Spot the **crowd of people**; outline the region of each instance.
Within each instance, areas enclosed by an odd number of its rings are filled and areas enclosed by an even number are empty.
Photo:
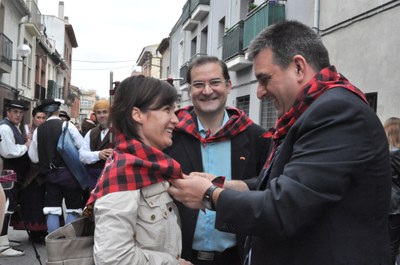
[[[7,116],[0,124],[0,151],[4,168],[15,170],[18,178],[12,190],[0,191],[0,210],[4,209],[5,198],[9,199],[9,206],[1,217],[3,226],[0,236],[0,257],[24,255],[23,251],[13,247],[7,235],[9,223],[16,228],[21,221],[26,221],[33,237],[39,242],[48,233],[80,217],[85,204],[91,211],[95,223],[93,255],[95,264],[109,264],[284,265],[395,264],[400,244],[400,118],[393,117],[382,123],[369,105],[362,91],[349,82],[330,62],[328,52],[318,35],[309,27],[296,21],[286,21],[266,27],[251,43],[248,51],[258,83],[257,98],[274,102],[278,117],[275,127],[267,131],[257,125],[241,110],[227,105],[227,97],[233,87],[226,64],[215,56],[204,56],[194,59],[188,67],[187,80],[193,105],[176,110],[177,92],[171,84],[151,77],[135,76],[126,78],[116,90],[112,107],[106,99],[95,102],[93,116],[82,123],[82,132],[75,126],[68,126],[70,118],[67,113],[60,112],[60,103],[51,99],[43,100],[32,112],[33,123],[24,136],[18,128],[27,109],[21,100],[13,100],[7,107]],[[83,188],[57,150],[58,140],[64,128],[69,131],[79,155],[79,161],[86,165],[88,185]],[[14,214],[16,204],[21,204],[21,215]],[[63,199],[66,207],[64,219]]]

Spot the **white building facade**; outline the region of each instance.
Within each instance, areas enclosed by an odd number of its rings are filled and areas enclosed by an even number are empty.
[[[226,62],[230,71],[233,87],[232,91],[228,98],[227,104],[241,108],[257,123],[266,128],[272,127],[276,119],[275,108],[268,102],[260,102],[256,96],[257,83],[253,71],[251,62],[247,60],[246,52],[250,41],[264,28],[273,23],[285,20],[298,20],[314,28],[320,35],[330,54],[331,64],[335,65],[339,71],[366,94],[371,106],[376,112],[382,122],[393,116],[400,116],[400,90],[397,86],[400,80],[400,76],[392,72],[399,64],[400,55],[396,52],[400,42],[400,0],[354,0],[350,1],[312,0],[265,1],[231,0],[188,0],[182,9],[182,14],[170,34],[170,75],[184,78],[180,83],[179,89],[182,96],[181,107],[191,104],[186,81],[187,64],[195,57],[205,54],[219,57]]]

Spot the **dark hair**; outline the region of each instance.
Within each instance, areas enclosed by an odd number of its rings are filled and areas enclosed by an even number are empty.
[[[222,69],[223,75],[226,81],[230,80],[230,77],[229,72],[227,66],[224,61],[221,60],[214,56],[202,56],[195,58],[189,65],[186,78],[186,79],[189,84],[191,83],[191,70],[195,67],[203,65],[209,63],[218,63]]]
[[[311,66],[314,71],[318,72],[322,69],[327,67],[330,65],[328,52],[326,48],[323,44],[319,36],[309,27],[297,21],[284,21],[270,26],[260,32],[254,40],[250,43],[249,50],[249,58],[252,60],[264,49],[268,48],[272,50],[274,63],[281,67],[282,69],[286,69],[293,60],[294,55],[302,55]]]
[[[38,107],[35,107],[32,111],[32,117],[33,117],[38,113],[43,111],[37,106]]]
[[[114,128],[121,133],[123,133],[127,139],[132,139],[141,140],[137,130],[137,124],[133,119],[131,114],[134,107],[138,107],[141,111],[146,112],[150,110],[157,110],[163,107],[172,105],[177,101],[178,97],[176,89],[166,82],[150,77],[141,76],[131,76],[122,81],[116,90],[113,104],[111,108],[110,119]]]

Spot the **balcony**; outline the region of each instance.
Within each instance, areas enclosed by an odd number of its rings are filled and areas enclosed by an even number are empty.
[[[245,68],[252,66],[252,62],[250,60],[249,61],[245,55],[239,55],[227,61],[226,62],[227,66],[230,71],[239,71]]]
[[[223,43],[222,58],[227,64],[229,70],[234,71],[238,71],[252,65],[250,61],[246,59],[244,55],[243,44],[243,35],[244,23],[245,22],[241,21],[235,25],[230,29],[226,33],[223,38]]]
[[[208,14],[210,11],[210,0],[188,0],[185,4],[182,10],[182,29],[186,31],[192,31],[197,27],[198,23],[204,19]]]
[[[239,22],[227,31],[223,38],[222,58],[226,63],[230,71],[238,71],[252,65],[245,54],[251,40],[255,38],[260,31],[274,23],[282,21],[285,19],[285,6],[280,4],[270,3],[267,1],[248,14],[247,18],[244,20]]]
[[[243,49],[247,49],[250,43],[257,35],[261,31],[265,28],[272,24],[286,20],[285,19],[285,5],[266,2],[261,5],[252,11],[244,21]]]
[[[29,9],[31,13],[30,19],[29,19],[28,23],[25,24],[26,30],[32,35],[37,37],[41,36],[41,35],[40,31],[42,26],[41,21],[41,13],[38,8],[35,2],[31,0],[26,2],[28,3],[27,4]]]
[[[198,23],[199,22],[192,20],[190,17],[189,20],[188,18],[182,26],[182,29],[185,31],[192,31],[197,27]]]
[[[0,33],[0,73],[10,73],[12,69],[12,50],[13,44],[11,40],[3,33]]]
[[[195,21],[201,21],[209,14],[210,10],[210,0],[195,0],[191,2],[191,5],[194,7],[192,12],[191,15],[191,19]]]
[[[182,21],[183,21],[182,25],[182,29],[186,31],[190,31],[194,29],[197,25],[197,22],[193,21],[191,18],[191,13],[190,6],[191,1],[189,0],[185,3],[185,4],[182,10]]]

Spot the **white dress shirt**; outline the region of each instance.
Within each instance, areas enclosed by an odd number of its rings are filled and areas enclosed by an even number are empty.
[[[8,159],[21,157],[22,156],[26,153],[28,149],[26,145],[24,144],[16,144],[14,135],[13,131],[10,127],[10,126],[6,124],[2,124],[1,126],[0,124],[0,135],[1,139],[0,144],[0,153],[3,158],[8,158]]]
[[[79,154],[81,162],[85,164],[91,164],[95,163],[100,160],[100,159],[99,155],[100,151],[92,151],[90,147],[90,134],[91,130],[89,130],[86,134],[83,140],[84,142],[83,147],[79,150]],[[101,140],[102,141],[103,141],[109,129],[107,128],[102,130],[100,134]]]

